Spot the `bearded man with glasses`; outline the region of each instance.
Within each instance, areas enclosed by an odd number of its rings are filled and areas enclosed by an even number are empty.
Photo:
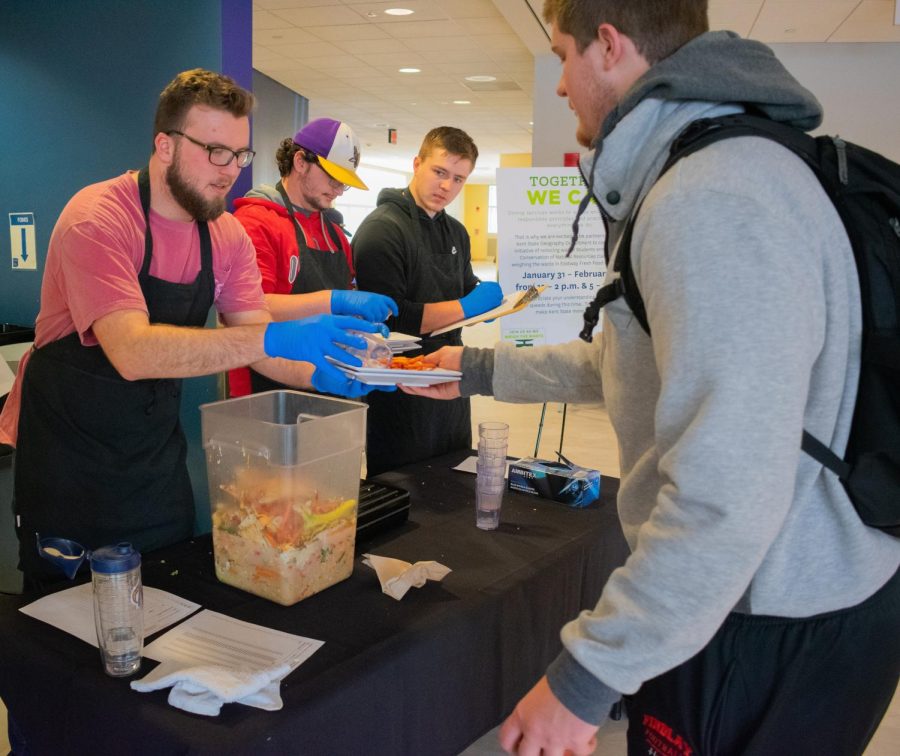
[[[0,441],[16,447],[14,505],[26,590],[40,590],[44,583],[62,578],[37,556],[36,534],[67,536],[91,549],[128,540],[141,552],[162,547],[192,536],[194,517],[192,490],[185,461],[186,444],[179,420],[181,378],[217,373],[250,364],[259,372],[289,385],[358,396],[371,389],[347,378],[326,361],[327,356],[360,365],[341,345],[364,348],[364,339],[345,330],[380,332],[385,326],[355,317],[327,315],[272,323],[252,245],[241,225],[226,210],[226,198],[240,171],[251,163],[249,115],[255,98],[226,76],[196,68],[178,75],[161,93],[155,118],[152,151],[146,167],[82,189],[69,201],[56,224],[47,252],[34,349],[22,360],[15,384],[0,417]],[[225,328],[203,328],[213,304]]]
[[[260,184],[235,202],[235,216],[242,224],[253,242],[268,307],[274,320],[285,320],[318,314],[357,315],[378,323],[399,312],[394,300],[385,295],[354,290],[355,275],[350,245],[342,228],[329,217],[333,202],[351,188],[368,189],[357,173],[361,152],[358,138],[348,124],[328,118],[318,118],[308,123],[293,136],[282,141],[274,155],[281,179],[275,186]],[[280,384],[255,369],[241,368],[228,373],[231,397],[280,388]]]

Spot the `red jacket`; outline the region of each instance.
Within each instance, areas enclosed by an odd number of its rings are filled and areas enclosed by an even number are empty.
[[[278,193],[273,188],[264,186],[252,191],[251,195],[234,201],[234,216],[240,221],[253,243],[265,293],[290,294],[299,269],[300,262],[294,226]],[[296,211],[294,215],[304,232],[307,246],[314,249],[335,249],[335,241],[326,229],[320,212],[312,212],[308,215]],[[228,372],[229,394],[233,397],[251,394],[249,368],[239,368]],[[354,275],[351,247],[344,233],[337,227],[337,233],[341,248],[351,272],[351,279],[348,284],[352,284]]]

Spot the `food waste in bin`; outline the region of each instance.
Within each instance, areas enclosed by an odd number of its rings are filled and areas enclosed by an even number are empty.
[[[222,581],[285,605],[289,605],[345,579],[352,571],[355,543],[357,498],[323,497],[317,491],[305,491],[295,488],[290,473],[248,468],[238,469],[233,482],[221,486],[219,497],[212,515],[215,564],[217,576]]]
[[[288,391],[277,391],[206,405],[202,409],[211,498],[213,549],[218,580],[284,605],[291,605],[350,576],[353,568],[362,446],[365,435],[365,405]],[[249,403],[244,412],[230,415],[228,404]],[[335,410],[335,415],[320,414]]]

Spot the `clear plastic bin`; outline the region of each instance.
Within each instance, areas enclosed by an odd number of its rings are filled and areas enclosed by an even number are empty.
[[[284,605],[291,605],[350,576],[353,567],[361,460],[365,440],[366,404],[288,390],[278,390],[201,405],[202,437],[207,459],[215,565],[218,580]]]

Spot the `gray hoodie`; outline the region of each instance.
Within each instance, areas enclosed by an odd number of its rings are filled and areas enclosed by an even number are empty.
[[[683,160],[653,186],[672,139],[692,120],[738,111],[751,103],[775,119],[810,129],[822,120],[816,99],[791,78],[766,47],[724,32],[701,35],[644,74],[604,123],[594,149],[580,162],[609,223],[610,243],[617,244],[624,222],[646,194],[632,240],[633,270],[646,305],[653,338],[647,336],[621,298],[603,309],[603,333],[593,341],[524,350],[499,344],[493,354],[466,349],[463,360],[465,394],[487,386],[502,401],[605,402],[619,442],[622,478],[617,505],[632,556],[612,575],[597,605],[562,628],[565,650],[548,671],[551,688],[568,708],[586,721],[602,721],[617,692],[634,693],[644,682],[682,663],[704,648],[729,612],[804,617],[855,605],[880,589],[900,565],[900,540],[862,525],[837,478],[799,450],[803,427],[840,452],[846,446],[858,379],[861,324],[858,281],[847,236],[834,209],[811,172],[784,148],[760,138],[744,137],[716,143]]]

